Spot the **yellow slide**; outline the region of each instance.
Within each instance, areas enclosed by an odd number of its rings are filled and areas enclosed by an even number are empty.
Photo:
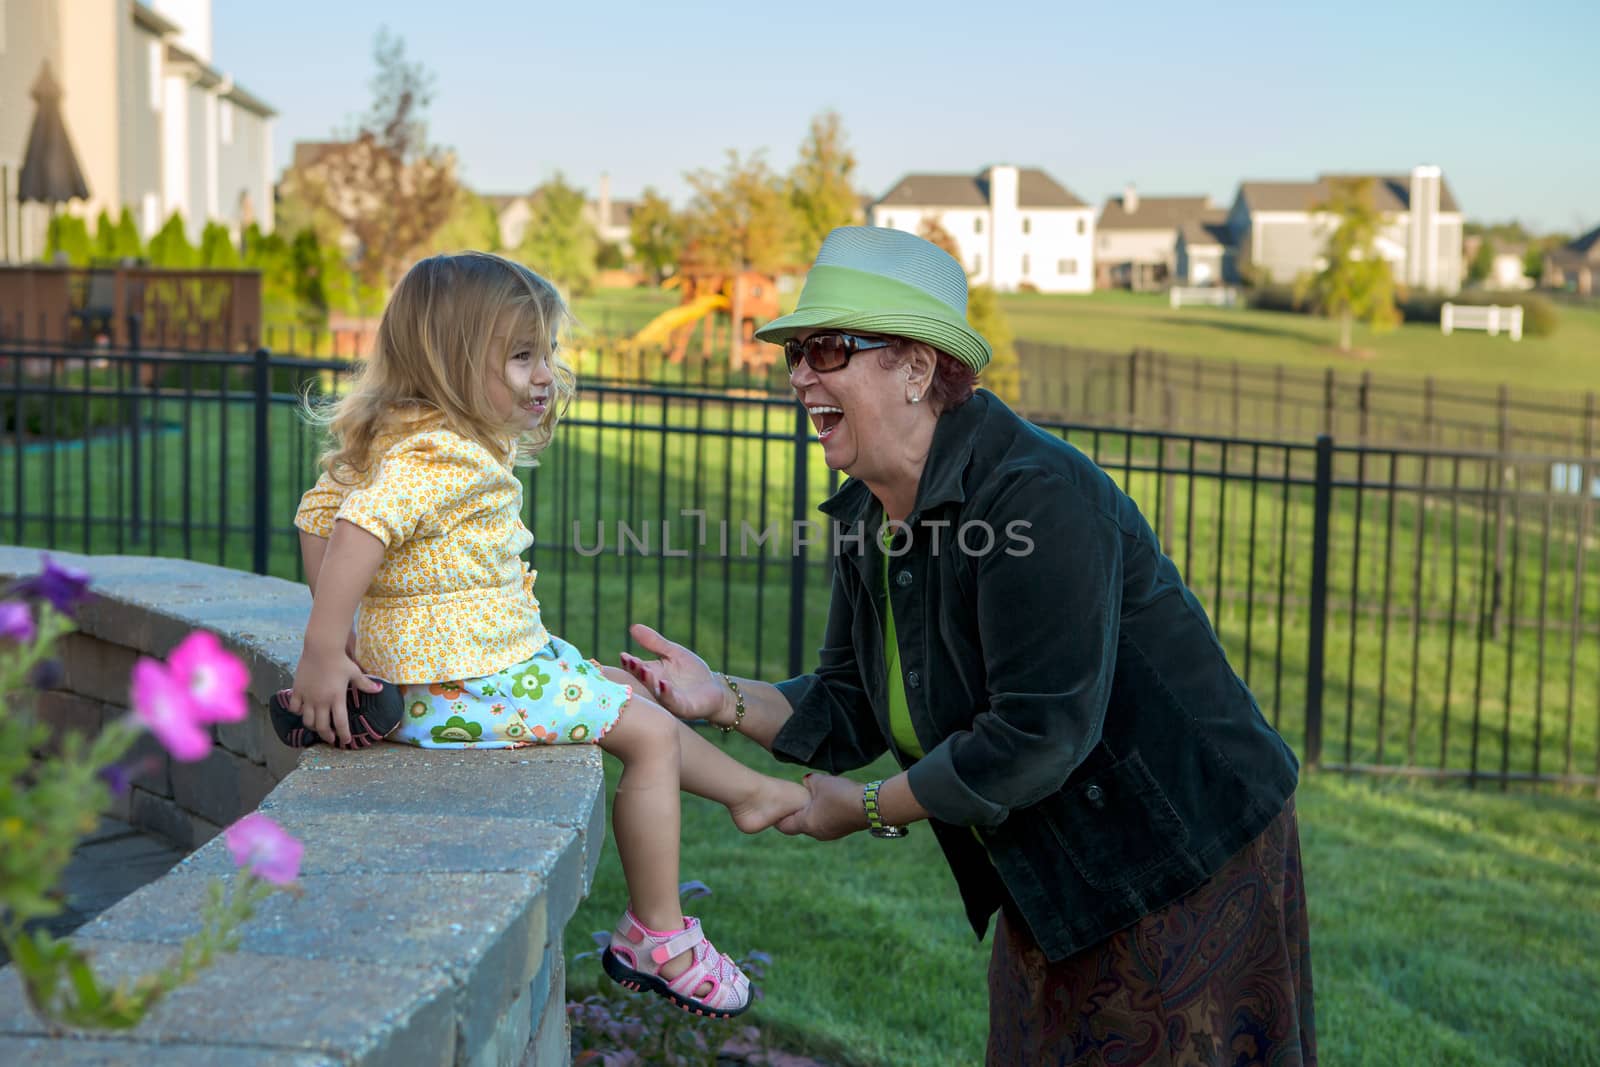
[[[720,294],[708,294],[685,304],[671,308],[658,315],[630,339],[630,346],[665,345],[676,331],[684,327],[693,325],[706,316],[729,308],[729,298]]]

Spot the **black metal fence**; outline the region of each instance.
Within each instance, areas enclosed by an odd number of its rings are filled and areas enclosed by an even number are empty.
[[[1565,393],[1374,374],[1368,370],[1315,369],[1177,355],[1149,349],[1112,353],[1025,341],[1017,343],[1025,409],[1030,415],[1103,425],[1308,441],[1324,434],[1349,443],[1592,456],[1600,438],[1600,409],[1594,391]]]
[[[1138,502],[1209,614],[1220,641],[1272,720],[1313,764],[1352,771],[1487,781],[1600,785],[1600,578],[1592,561],[1600,466],[1582,453],[1543,455],[1250,438],[1102,426],[1039,417],[1036,422],[1081,447]],[[604,660],[626,645],[626,624],[645,621],[734,673],[771,678],[804,671],[820,638],[831,576],[830,538],[814,506],[838,486],[797,406],[759,390],[642,387],[615,383],[587,384],[538,468],[522,474],[540,596],[550,627]],[[314,473],[319,440],[298,411],[302,395],[334,396],[349,373],[345,363],[271,356],[11,350],[0,354],[0,528],[10,542],[91,553],[173,555],[297,579],[301,574],[291,514]]]

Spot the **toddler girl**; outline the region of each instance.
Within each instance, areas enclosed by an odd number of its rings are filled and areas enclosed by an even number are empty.
[[[522,554],[534,540],[521,521],[522,492],[513,466],[528,465],[547,444],[574,387],[573,374],[558,354],[558,335],[570,314],[552,285],[527,269],[495,255],[468,253],[424,259],[405,274],[383,314],[374,350],[347,394],[322,415],[333,442],[317,484],[303,496],[296,518],[313,606],[293,686],[276,710],[286,741],[356,745],[381,737],[428,748],[505,748],[539,744],[594,743],[624,763],[613,806],[613,833],[631,900],[603,962],[614,980],[661,993],[689,1012],[729,1017],[749,1006],[748,981],[735,964],[713,948],[679,906],[679,788],[724,804],[742,831],[756,833],[808,803],[804,787],[759,774],[737,762],[628,685],[629,675],[598,665],[545,629]]]

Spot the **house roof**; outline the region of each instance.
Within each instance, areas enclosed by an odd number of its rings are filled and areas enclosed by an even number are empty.
[[[521,193],[513,194],[480,194],[480,198],[485,202],[498,214],[519,201],[525,200],[528,194]]]
[[[902,178],[875,204],[885,206],[950,207],[987,207],[989,202],[989,185],[986,171],[976,175],[912,173]],[[1067,208],[1088,206],[1084,202],[1045,172],[1037,168],[1018,168],[1018,206],[1030,208]]]
[[[182,29],[175,23],[161,15],[144,3],[135,2],[132,6],[132,18],[135,23],[159,35],[178,34]]]
[[[1240,194],[1253,211],[1310,211],[1331,198],[1333,181],[1370,178],[1374,183],[1375,206],[1382,212],[1405,212],[1410,210],[1410,175],[1322,174],[1314,181],[1243,181],[1240,186]],[[1447,181],[1441,179],[1440,196],[1440,211],[1459,212],[1459,207]]]
[[[1124,208],[1124,197],[1111,197],[1106,200],[1095,228],[1100,232],[1108,231],[1155,230],[1169,231],[1201,218],[1212,209],[1208,196],[1148,197],[1141,195],[1137,197],[1136,210],[1130,213]]]
[[[1199,217],[1186,220],[1178,228],[1186,246],[1192,249],[1200,247],[1224,247],[1232,243],[1231,237],[1226,228],[1226,212],[1219,209],[1208,209]]]
[[[1578,237],[1563,247],[1563,251],[1571,254],[1590,259],[1600,259],[1600,226]]]

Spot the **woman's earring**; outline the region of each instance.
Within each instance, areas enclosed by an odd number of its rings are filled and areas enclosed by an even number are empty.
[[[920,402],[920,394],[914,394],[911,398],[911,403],[916,404]]]

